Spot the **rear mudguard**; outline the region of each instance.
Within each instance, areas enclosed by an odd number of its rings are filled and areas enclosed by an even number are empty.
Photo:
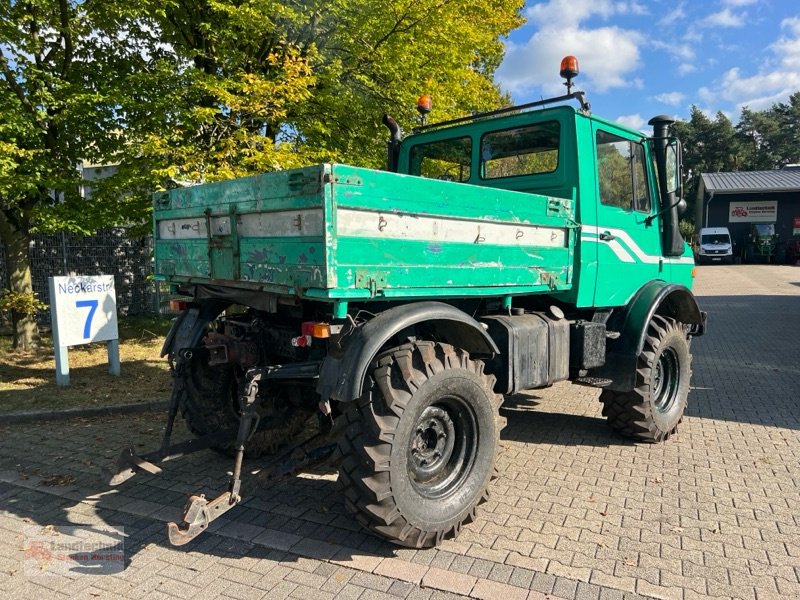
[[[606,325],[609,332],[619,332],[619,337],[608,340],[605,366],[590,370],[591,376],[613,381],[605,388],[617,391],[628,391],[634,388],[637,359],[644,346],[647,327],[654,314],[658,314],[675,319],[683,324],[691,326],[691,334],[696,337],[704,334],[706,323],[706,313],[702,312],[692,292],[685,286],[658,281],[651,281],[641,288],[624,309],[614,311]]]
[[[229,304],[226,302],[211,300],[197,304],[193,304],[176,318],[166,337],[161,352],[162,357],[169,355],[171,363],[177,358],[177,354],[181,349],[197,347],[206,331],[209,324],[215,320]]]
[[[381,313],[348,336],[344,353],[340,356],[327,355],[323,363],[317,390],[323,400],[350,401],[361,396],[370,363],[384,346],[397,334],[419,323],[425,323],[436,331],[437,341],[445,342],[465,350],[475,357],[491,358],[500,351],[482,325],[464,312],[448,304],[430,301],[397,306]]]

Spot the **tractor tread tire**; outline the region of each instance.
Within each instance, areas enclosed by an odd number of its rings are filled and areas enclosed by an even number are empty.
[[[602,412],[611,427],[621,435],[641,442],[658,443],[666,440],[676,431],[688,403],[689,379],[691,375],[691,356],[685,328],[676,320],[655,314],[648,326],[643,349],[637,360],[634,390],[626,391],[603,390],[599,398],[603,405]],[[656,418],[656,409],[651,397],[652,371],[664,341],[675,340],[679,345],[678,339],[685,340],[685,350],[681,367],[685,367],[685,379],[680,381],[674,416],[666,426]]]
[[[346,507],[363,527],[398,545],[416,548],[430,547],[457,536],[464,524],[474,521],[477,506],[488,499],[490,481],[496,478],[496,445],[492,452],[491,469],[479,492],[473,495],[471,504],[458,509],[463,517],[444,528],[427,528],[409,520],[398,505],[394,496],[391,458],[395,431],[408,404],[409,392],[413,395],[430,377],[447,369],[457,368],[471,372],[479,379],[486,395],[492,399],[496,442],[506,420],[498,414],[503,397],[493,392],[495,376],[484,373],[484,362],[471,360],[467,352],[442,343],[419,341],[402,345],[378,356],[372,364],[372,377],[365,382],[365,392],[359,399],[343,406],[343,412],[338,418],[335,427],[340,430],[339,447],[341,458],[339,481]]]

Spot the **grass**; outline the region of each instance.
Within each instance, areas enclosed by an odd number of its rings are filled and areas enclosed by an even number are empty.
[[[167,362],[159,356],[164,337],[170,325],[170,320],[157,316],[136,316],[119,320],[121,375],[116,377],[109,374],[106,344],[100,343],[71,347],[69,351],[70,386],[55,385],[55,367],[52,338],[43,335],[40,350],[27,353],[16,353],[11,350],[12,336],[0,336],[0,413],[25,410],[46,410],[85,407],[100,407],[110,405],[165,400],[169,398],[171,385]]]

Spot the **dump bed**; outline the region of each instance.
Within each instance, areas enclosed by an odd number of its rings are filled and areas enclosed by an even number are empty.
[[[318,299],[415,298],[493,295],[567,290],[572,284],[575,237],[574,207],[571,200],[333,164],[321,165],[172,190],[154,196],[155,268],[157,279],[177,283],[213,284]]]

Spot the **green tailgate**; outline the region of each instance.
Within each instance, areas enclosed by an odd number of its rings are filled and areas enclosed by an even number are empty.
[[[323,299],[373,298],[417,298],[512,294],[564,290],[571,288],[575,235],[574,208],[570,200],[338,165],[327,164],[175,190],[154,196],[155,257],[157,278],[177,283],[208,283]]]

